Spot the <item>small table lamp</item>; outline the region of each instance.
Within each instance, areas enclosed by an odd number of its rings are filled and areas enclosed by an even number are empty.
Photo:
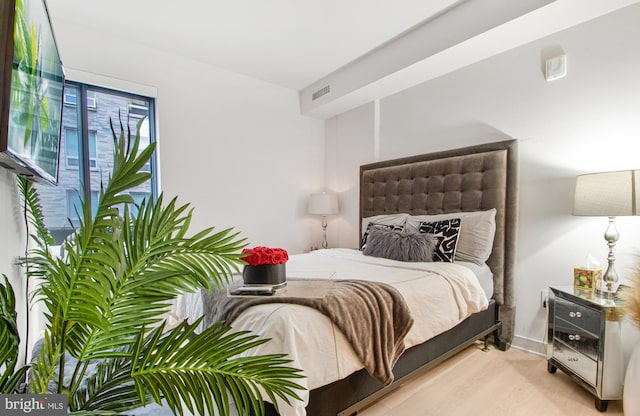
[[[338,200],[336,195],[324,192],[320,193],[311,194],[308,206],[308,214],[322,215],[322,220],[323,238],[322,247],[326,249],[328,246],[326,235],[327,222],[326,217],[328,215],[333,215],[338,213]]]
[[[600,297],[611,299],[616,292],[618,277],[614,267],[615,258],[614,248],[619,236],[618,232],[615,226],[615,216],[634,216],[639,215],[640,179],[640,170],[626,170],[622,171],[604,172],[581,175],[577,177],[574,200],[573,215],[586,216],[604,216],[609,217],[609,224],[604,236],[609,248],[608,257],[608,266],[601,283],[595,290]]]

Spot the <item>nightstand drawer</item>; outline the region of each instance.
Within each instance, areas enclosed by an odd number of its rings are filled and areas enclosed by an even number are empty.
[[[599,343],[599,337],[576,326],[561,319],[556,318],[553,333],[554,338],[561,341],[565,344],[571,347],[578,352],[581,353],[595,361],[598,359]]]
[[[553,339],[553,358],[577,374],[593,387],[596,387],[597,373],[597,362],[591,359],[585,355],[578,352],[569,346],[561,342],[557,339]]]
[[[596,335],[599,334],[601,326],[601,312],[597,310],[573,303],[558,297],[556,298],[555,317],[561,319]]]

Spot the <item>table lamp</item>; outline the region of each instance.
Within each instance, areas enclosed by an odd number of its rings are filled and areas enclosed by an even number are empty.
[[[634,216],[639,215],[638,210],[640,191],[640,184],[639,180],[640,170],[625,170],[621,171],[604,172],[581,175],[577,177],[574,199],[573,215],[584,216],[605,216],[609,218],[609,224],[604,236],[609,248],[608,257],[608,266],[600,284],[596,288],[596,294],[602,298],[611,299],[616,294],[618,277],[614,267],[615,259],[614,249],[619,237],[615,224],[615,217],[622,216]]]
[[[327,222],[326,215],[333,215],[338,213],[338,200],[336,195],[323,192],[321,193],[315,193],[310,196],[308,207],[308,213],[315,215],[322,215],[322,220],[323,238],[322,247],[326,249],[328,246],[326,235]]]

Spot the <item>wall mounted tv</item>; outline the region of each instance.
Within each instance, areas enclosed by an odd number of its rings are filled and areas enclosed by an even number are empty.
[[[0,53],[4,53],[0,57],[0,166],[37,182],[57,183],[58,173],[64,78],[63,68],[54,36],[45,0],[1,0],[0,5]]]

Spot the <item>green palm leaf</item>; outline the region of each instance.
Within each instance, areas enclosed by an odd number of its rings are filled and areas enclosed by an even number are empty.
[[[60,348],[60,344],[58,340],[52,341],[50,331],[46,331],[41,345],[40,350],[36,352],[37,356],[32,366],[32,373],[29,386],[30,392],[38,394],[44,394],[48,392],[56,377],[58,363],[61,357]]]
[[[17,315],[15,309],[15,294],[11,285],[7,277],[3,274],[4,284],[0,283],[0,393],[5,394],[13,393],[29,367],[24,365],[17,370],[19,347],[20,339],[17,326]]]
[[[30,237],[36,241],[38,247],[46,248],[56,243],[50,234],[43,220],[44,218],[42,211],[42,207],[39,196],[36,190],[33,182],[29,181],[23,177],[18,176],[17,179],[19,189],[24,198],[25,202],[24,213],[29,224],[34,227],[34,232],[30,232]]]
[[[130,339],[136,335],[141,327],[153,327],[160,323],[162,316],[169,308],[167,302],[183,291],[192,291],[196,288],[213,289],[212,276],[220,283],[230,275],[229,270],[237,270],[238,251],[244,246],[243,241],[228,229],[214,234],[200,233],[190,238],[181,238],[185,233],[185,226],[190,222],[191,212],[186,210],[187,206],[176,207],[175,199],[163,207],[160,197],[155,204],[141,205],[140,210],[142,214],[138,219],[130,218],[129,208],[125,208],[123,223],[132,225],[122,228],[120,239],[128,256],[117,259],[118,269],[110,271],[116,276],[113,286],[105,287],[99,295],[109,300],[104,314],[109,320],[109,330],[96,330],[92,335],[93,342],[78,356],[82,359],[94,359],[113,355],[115,350],[130,343]],[[113,263],[105,259],[93,266],[100,267]],[[145,222],[139,218],[154,219]],[[228,272],[221,275],[221,269]]]
[[[105,331],[109,326],[107,318],[110,307],[111,290],[116,284],[117,276],[115,272],[125,255],[113,233],[119,226],[117,205],[134,202],[130,196],[117,194],[126,188],[123,182],[135,187],[148,179],[148,174],[125,176],[122,171],[128,171],[131,165],[144,166],[150,156],[150,152],[143,152],[137,156],[140,123],[138,123],[136,139],[128,141],[123,134],[114,150],[114,166],[113,174],[108,186],[100,192],[96,216],[92,218],[87,200],[81,203],[83,218],[77,231],[75,244],[66,243],[65,247],[69,258],[60,268],[50,267],[47,274],[47,280],[39,292],[48,299],[45,303],[51,316],[61,314],[64,320],[75,324],[64,328],[72,333],[72,339],[80,339],[76,344],[86,344],[87,339],[81,339],[94,331],[86,327],[96,328]],[[42,253],[47,259],[49,264],[54,263],[48,253]],[[80,356],[81,350],[71,350],[73,356]],[[126,153],[128,147],[127,143],[132,141],[131,153]],[[84,302],[87,298],[91,302]]]
[[[75,390],[75,394],[69,397],[71,408],[76,409],[73,414],[81,414],[85,412],[89,414],[116,414],[134,409],[144,404],[135,388],[132,388],[133,382],[131,376],[131,360],[127,354],[126,356],[101,360],[96,367],[97,371],[88,378],[85,384]],[[143,392],[146,401],[154,400],[151,395]]]
[[[290,380],[302,377],[297,370],[285,366],[289,361],[278,355],[243,358],[233,357],[267,341],[242,333],[229,333],[229,328],[218,325],[210,328],[199,334],[194,334],[194,329],[201,322],[197,321],[193,326],[182,323],[167,332],[163,325],[146,335],[143,330],[123,352],[123,356],[100,361],[97,372],[88,381],[86,386],[78,389],[70,401],[77,414],[93,411],[97,414],[113,414],[129,410],[155,402],[159,403],[164,399],[175,414],[183,414],[183,405],[196,414],[213,413],[216,408],[223,414],[229,414],[230,400],[234,401],[237,407],[262,414],[264,410],[258,387],[266,388],[275,404],[275,396],[281,397],[288,402],[288,397],[297,397],[294,390],[301,387]]]
[[[262,414],[264,410],[259,388],[266,389],[274,404],[276,395],[289,403],[289,397],[299,398],[294,391],[301,388],[291,380],[302,377],[300,371],[286,366],[291,361],[284,359],[284,355],[271,355],[252,357],[239,357],[243,353],[267,341],[243,332],[232,333],[229,328],[220,324],[212,326],[199,334],[192,333],[201,321],[197,320],[191,328],[184,322],[163,334],[164,326],[159,327],[147,336],[142,334],[138,337],[132,365],[134,369],[132,375],[140,395],[148,390],[156,401],[164,397],[174,413],[182,414],[182,404],[197,414],[204,414],[205,409],[212,415],[215,406],[221,414],[228,414],[230,398],[234,401],[237,408]]]

